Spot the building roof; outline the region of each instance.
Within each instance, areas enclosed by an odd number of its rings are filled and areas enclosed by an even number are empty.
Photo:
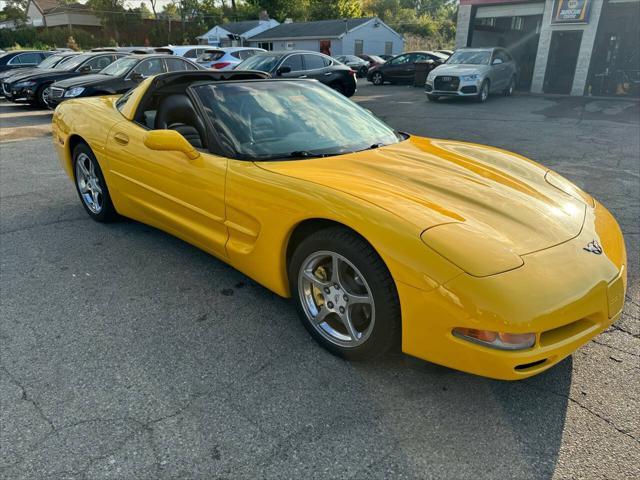
[[[58,13],[67,11],[72,10],[85,10],[89,13],[91,13],[86,5],[74,2],[75,3],[66,3],[59,0],[31,0],[39,9],[43,13],[49,14],[52,13]]]
[[[251,41],[258,40],[265,40],[289,38],[315,38],[338,37],[351,30],[371,20],[376,17],[367,17],[365,18],[354,18],[346,20],[346,26],[343,19],[287,23],[282,24],[251,37]]]
[[[219,27],[233,34],[240,35],[260,25],[260,20],[248,20],[250,21],[232,22],[220,25]]]

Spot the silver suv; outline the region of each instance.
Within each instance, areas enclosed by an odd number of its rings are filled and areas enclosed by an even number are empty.
[[[434,101],[443,96],[475,97],[479,102],[485,102],[490,94],[499,92],[505,95],[511,95],[516,86],[517,76],[517,65],[508,51],[502,48],[464,48],[455,51],[445,64],[438,66],[429,73],[425,86],[426,92],[429,100]]]

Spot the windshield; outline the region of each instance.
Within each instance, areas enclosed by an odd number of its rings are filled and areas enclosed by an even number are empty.
[[[64,62],[62,70],[73,70],[87,60],[93,57],[93,55],[87,54],[79,54],[81,55],[74,56],[69,60]]]
[[[245,60],[239,64],[236,68],[236,70],[254,70],[266,72],[271,72],[281,57],[280,55],[264,54],[257,54]]]
[[[51,55],[43,60],[40,64],[37,65],[37,68],[48,69],[52,68],[65,57],[62,55]]]
[[[240,82],[200,85],[192,88],[200,98],[216,129],[241,158],[261,160],[336,155],[397,143],[399,138],[392,129],[367,111],[334,91],[316,82],[271,81],[267,82]]]
[[[121,76],[128,72],[132,67],[138,63],[138,59],[124,57],[117,60],[109,65],[99,72],[101,74],[113,76]]]
[[[207,62],[219,60],[221,58],[225,55],[225,51],[207,51],[202,54],[197,60],[199,62]]]
[[[484,65],[489,65],[491,56],[491,52],[486,50],[462,50],[456,52],[447,60],[446,64],[461,64]]]

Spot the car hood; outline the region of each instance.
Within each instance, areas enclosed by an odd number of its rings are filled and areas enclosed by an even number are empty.
[[[42,78],[52,79],[54,80],[57,78],[67,78],[71,76],[79,75],[79,73],[70,71],[59,70],[53,69],[37,69],[37,71],[26,72],[23,74],[15,75],[6,80],[7,82],[14,83],[20,81],[32,80]]]
[[[42,71],[42,69],[38,69],[34,67],[24,67],[16,69],[12,69],[0,72],[0,81],[16,75],[30,74],[35,72]]]
[[[486,246],[488,238],[519,256],[553,246],[578,236],[584,222],[587,204],[550,184],[544,178],[547,170],[539,165],[516,154],[491,147],[452,141],[412,137],[408,140],[385,147],[339,156],[295,161],[259,162],[259,166],[270,171],[309,181],[359,197],[408,221],[423,231],[441,225],[456,223],[463,224],[466,232],[476,232]]]
[[[433,71],[440,75],[453,75],[458,76],[462,75],[479,74],[484,74],[491,68],[486,65],[470,65],[444,64],[435,68]]]
[[[76,87],[81,86],[86,86],[94,84],[101,84],[116,78],[109,75],[99,74],[87,74],[79,77],[74,77],[56,82],[56,86],[64,88]]]

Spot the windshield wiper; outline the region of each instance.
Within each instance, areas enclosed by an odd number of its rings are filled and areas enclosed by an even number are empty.
[[[320,158],[329,156],[332,154],[326,153],[314,153],[307,151],[302,150],[300,151],[294,151],[288,154],[287,157],[292,158]]]

